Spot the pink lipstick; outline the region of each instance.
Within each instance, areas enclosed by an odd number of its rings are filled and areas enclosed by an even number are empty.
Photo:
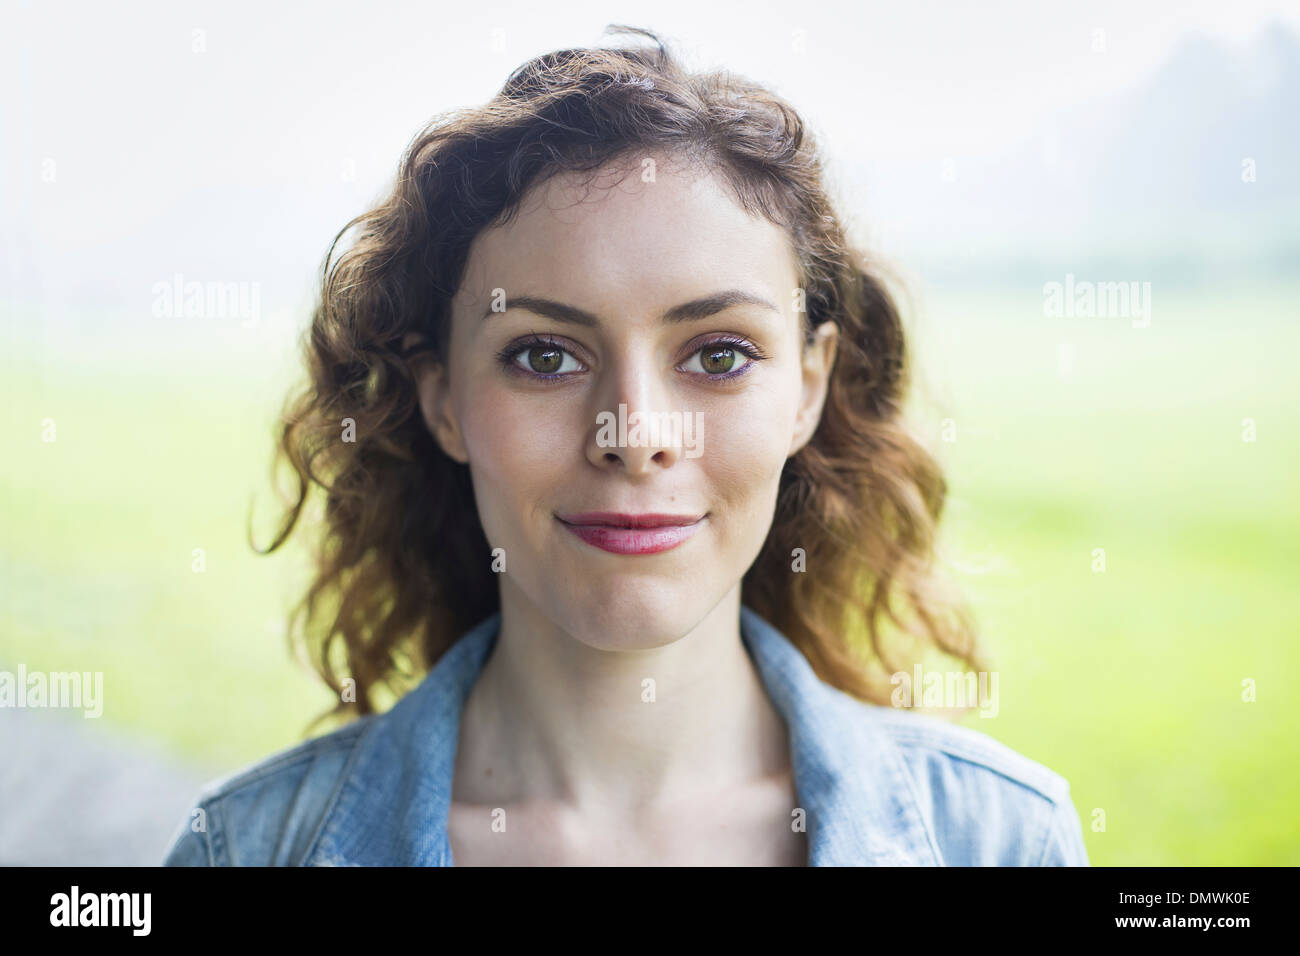
[[[615,554],[638,555],[659,553],[676,547],[696,534],[702,527],[704,516],[657,514],[629,514],[605,512],[590,512],[566,517],[556,516],[563,526],[579,538],[595,547]]]

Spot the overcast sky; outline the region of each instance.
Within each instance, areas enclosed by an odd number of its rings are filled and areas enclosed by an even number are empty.
[[[1000,2],[705,3],[685,2],[438,3],[228,0],[218,2],[34,3],[5,0],[0,43],[4,243],[6,285],[17,287],[28,272],[45,272],[42,296],[58,296],[80,264],[121,255],[114,272],[157,254],[143,243],[166,239],[166,249],[203,249],[201,268],[216,279],[284,266],[290,287],[315,267],[330,237],[390,180],[404,145],[435,112],[486,100],[521,61],[556,47],[599,43],[604,25],[621,22],[658,30],[697,67],[724,66],[774,87],[807,116],[837,163],[987,154],[1053,112],[1126,88],[1158,68],[1178,39],[1195,29],[1241,44],[1273,17],[1300,30],[1300,4],[1278,0],[1090,0],[1070,3]],[[240,258],[223,259],[214,246],[239,246],[243,237],[215,233],[210,202],[235,208],[293,194],[295,214]],[[180,262],[147,263],[132,288],[171,274]],[[190,217],[175,225],[178,206]]]

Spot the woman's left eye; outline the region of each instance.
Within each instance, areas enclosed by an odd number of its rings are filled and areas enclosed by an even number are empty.
[[[726,377],[740,372],[754,362],[754,357],[734,343],[721,342],[707,345],[696,351],[683,366],[689,371],[697,371],[710,377]]]

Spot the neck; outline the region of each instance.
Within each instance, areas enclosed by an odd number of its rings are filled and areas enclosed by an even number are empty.
[[[470,694],[462,713],[453,789],[455,802],[497,805],[540,803],[559,804],[592,815],[629,814],[722,794],[789,771],[790,759],[787,731],[739,634],[740,584],[687,633],[651,649],[605,650],[576,640],[513,589],[503,588],[501,626],[496,645]]]

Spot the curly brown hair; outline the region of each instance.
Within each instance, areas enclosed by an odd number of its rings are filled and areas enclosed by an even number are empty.
[[[774,93],[729,72],[688,73],[653,31],[613,25],[607,31],[649,38],[653,47],[565,49],[540,56],[519,67],[486,105],[440,114],[409,143],[389,196],[339,230],[322,264],[320,298],[303,345],[310,382],[286,405],[279,450],[297,476],[297,493],[266,554],[289,538],[315,485],[324,492],[323,532],[315,544],[315,577],[294,614],[313,667],[341,699],[329,714],[353,716],[377,712],[376,690],[400,695],[466,630],[499,609],[498,583],[476,509],[468,467],[444,454],[421,419],[412,364],[417,354],[442,356],[448,345],[451,303],[475,235],[514,216],[527,191],[559,172],[593,171],[610,161],[656,149],[705,160],[751,214],[761,214],[787,231],[797,252],[806,300],[805,336],[826,320],[839,327],[839,344],[821,420],[811,440],[784,466],[773,525],[763,549],[742,579],[742,601],[779,629],[802,651],[820,678],[863,701],[889,703],[889,674],[906,668],[919,639],[977,669],[982,665],[970,616],[935,565],[935,531],[947,491],[938,463],[901,421],[908,366],[900,311],[881,271],[851,245],[827,195],[818,147],[796,111]],[[805,555],[807,573],[791,573],[795,548]],[[335,259],[340,240],[355,226],[356,240]],[[341,671],[355,683],[347,696]],[[340,440],[349,424],[354,440]]]

